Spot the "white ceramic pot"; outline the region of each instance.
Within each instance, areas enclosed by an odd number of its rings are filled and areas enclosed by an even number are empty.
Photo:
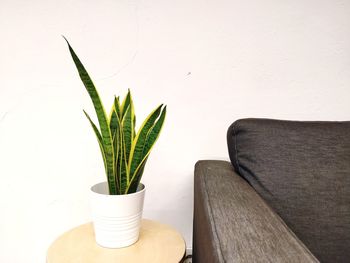
[[[124,195],[108,195],[108,186],[107,182],[102,182],[91,187],[91,209],[93,225],[94,225],[95,237],[97,244],[103,247],[110,248],[119,248],[129,246],[138,241],[143,208],[145,189],[144,185],[140,184],[136,193]]]

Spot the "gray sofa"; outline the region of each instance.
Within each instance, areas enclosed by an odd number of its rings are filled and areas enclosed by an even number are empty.
[[[236,262],[350,262],[350,122],[305,122],[262,119],[241,119],[230,125],[227,135],[230,162],[213,160],[200,161],[195,165],[194,190],[193,263]]]

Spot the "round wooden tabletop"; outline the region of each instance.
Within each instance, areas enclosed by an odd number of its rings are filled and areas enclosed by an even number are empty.
[[[92,223],[85,224],[77,227],[65,233],[56,240],[49,248],[47,256],[47,263],[125,263],[131,263],[135,262],[140,263],[177,263],[181,261],[185,254],[185,242],[181,235],[174,229],[170,226],[149,220],[143,219],[142,221],[139,240],[134,244],[126,248],[114,249],[103,248],[96,244],[94,234]]]

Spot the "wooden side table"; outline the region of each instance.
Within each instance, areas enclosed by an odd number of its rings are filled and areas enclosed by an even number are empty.
[[[77,227],[65,233],[56,240],[49,248],[47,256],[47,263],[125,263],[158,263],[176,263],[181,262],[185,255],[185,242],[181,235],[174,229],[167,225],[162,224],[155,221],[143,219],[141,227],[139,240],[134,244],[126,248],[114,249],[103,248],[96,244],[94,234],[92,223],[85,224]]]

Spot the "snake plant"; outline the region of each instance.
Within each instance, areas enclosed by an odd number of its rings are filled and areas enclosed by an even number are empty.
[[[119,97],[114,96],[114,103],[108,117],[97,90],[85,68],[67,40],[66,40],[72,57],[81,79],[93,103],[99,124],[99,129],[94,123],[88,114],[84,110],[84,113],[89,121],[96,136],[103,159],[109,188],[110,195],[118,195],[132,193],[136,192],[142,176],[148,158],[153,146],[158,138],[166,116],[166,106],[160,105],[148,115],[137,132],[135,130],[135,124],[136,120],[133,102],[130,89],[121,103]]]

